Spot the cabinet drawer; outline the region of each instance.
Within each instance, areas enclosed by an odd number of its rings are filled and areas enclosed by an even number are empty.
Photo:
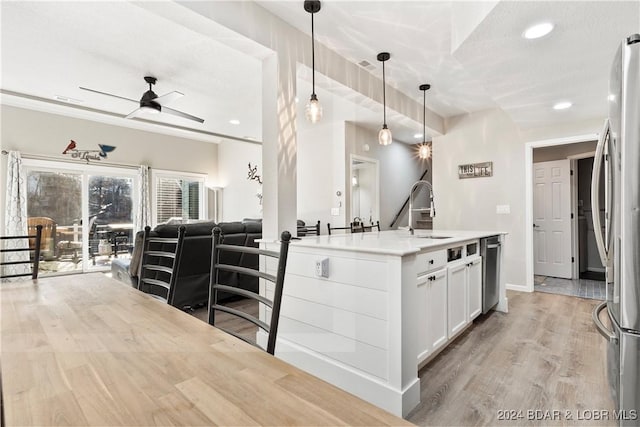
[[[436,251],[423,253],[418,254],[416,258],[417,266],[416,270],[418,275],[420,275],[433,270],[438,269],[446,265],[447,261],[447,255],[446,250],[440,250]]]

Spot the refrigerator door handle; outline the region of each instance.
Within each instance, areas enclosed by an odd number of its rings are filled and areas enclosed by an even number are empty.
[[[614,332],[608,330],[602,322],[599,317],[600,313],[603,309],[607,308],[607,302],[605,301],[595,307],[592,313],[592,318],[598,332],[605,338],[610,342],[615,344],[618,339]]]
[[[610,121],[606,119],[597,145],[592,172],[591,200],[592,210],[592,219],[594,227],[594,232],[596,240],[596,245],[603,265],[608,267],[609,263],[607,249],[604,243],[604,239],[601,227],[600,214],[600,203],[599,199],[600,181],[600,173],[603,160],[604,149],[610,129]]]

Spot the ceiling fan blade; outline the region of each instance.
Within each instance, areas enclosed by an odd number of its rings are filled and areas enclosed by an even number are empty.
[[[158,97],[153,100],[155,102],[159,104],[164,107],[166,105],[180,98],[185,95],[182,93],[177,91],[173,91],[173,92],[168,93]]]
[[[139,100],[136,100],[116,95],[91,89],[83,87],[78,87],[81,89],[87,91],[96,93],[113,97],[126,100],[137,103],[139,103]]]
[[[125,117],[127,119],[133,118],[139,116],[142,111],[142,109],[141,108],[137,108]]]
[[[165,113],[171,114],[173,115],[202,123],[204,122],[204,119],[199,118],[195,116],[176,110],[166,107],[163,106],[161,111]]]

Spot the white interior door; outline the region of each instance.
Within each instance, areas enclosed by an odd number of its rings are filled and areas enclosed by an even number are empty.
[[[534,249],[534,274],[564,278],[572,278],[571,227],[570,167],[570,162],[568,159],[554,161],[533,163],[533,205]]]

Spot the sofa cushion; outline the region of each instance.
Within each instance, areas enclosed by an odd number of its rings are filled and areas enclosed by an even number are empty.
[[[156,232],[159,237],[173,237],[177,236],[179,226],[185,226],[185,236],[189,236],[211,234],[213,229],[217,223],[210,221],[205,222],[200,222],[181,224],[165,224],[159,225],[152,231]]]

